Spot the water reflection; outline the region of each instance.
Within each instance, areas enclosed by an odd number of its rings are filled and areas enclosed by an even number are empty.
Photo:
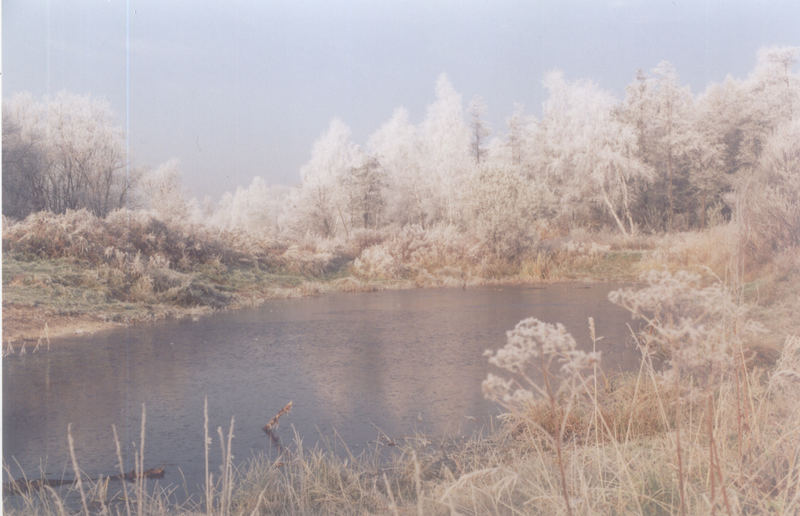
[[[138,441],[141,404],[147,405],[146,467],[167,464],[167,481],[179,482],[178,467],[183,471],[191,490],[203,482],[203,400],[208,395],[211,435],[236,416],[234,455],[240,459],[269,445],[261,427],[290,400],[295,401],[293,411],[282,419],[277,434],[285,445],[292,441],[292,424],[308,445],[336,429],[348,445],[357,451],[377,436],[376,426],[395,439],[418,430],[437,435],[469,430],[482,423],[497,409],[481,397],[480,384],[489,369],[482,351],[504,345],[506,330],[530,315],[552,322],[562,321],[582,344],[588,347],[587,317],[595,316],[607,368],[636,366],[636,354],[626,345],[628,316],[605,299],[613,285],[592,285],[588,289],[568,284],[535,288],[520,287],[394,291],[360,294],[339,294],[299,300],[276,300],[258,309],[221,314],[197,322],[179,321],[146,328],[130,328],[93,337],[53,342],[52,352],[8,358],[3,363],[3,420],[4,460],[17,459],[28,475],[37,476],[40,464],[46,457],[45,472],[58,475],[68,464],[66,429],[71,422],[80,464],[90,475],[114,472],[116,461],[110,425],[116,425],[131,465],[133,442]]]

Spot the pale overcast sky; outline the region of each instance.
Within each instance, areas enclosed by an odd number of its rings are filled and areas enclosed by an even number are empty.
[[[742,78],[753,66],[758,48],[767,45],[800,45],[800,0],[757,0],[465,1],[344,1],[66,0],[2,0],[3,96],[26,90],[39,96],[64,90],[108,99],[124,128],[126,121],[126,89],[130,94],[129,137],[135,165],[154,165],[173,157],[180,159],[185,181],[193,194],[217,197],[224,191],[247,185],[257,174],[271,183],[297,184],[301,165],[308,159],[313,141],[336,115],[352,128],[356,142],[361,144],[399,105],[408,108],[414,121],[420,121],[433,98],[435,78],[444,71],[466,102],[476,93],[486,98],[491,125],[500,133],[516,101],[524,104],[528,113],[539,115],[544,96],[541,80],[547,71],[560,67],[569,79],[590,78],[620,97],[639,68],[649,70],[662,60],[672,61],[684,82],[696,92],[729,74]],[[126,55],[130,60],[129,79],[126,70]]]

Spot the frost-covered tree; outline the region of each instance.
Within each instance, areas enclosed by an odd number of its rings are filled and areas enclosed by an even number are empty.
[[[302,185],[296,206],[301,232],[309,231],[325,238],[336,236],[337,226],[341,225],[345,232],[349,232],[349,224],[345,218],[347,198],[342,186],[342,179],[354,167],[360,166],[364,161],[363,154],[351,140],[351,130],[339,119],[333,119],[326,131],[314,144],[310,161],[301,170]]]
[[[497,168],[513,168],[519,172],[522,168],[512,165],[512,150],[505,138],[496,136],[490,139],[486,147],[485,157],[483,163],[478,168],[494,167]]]
[[[487,144],[490,132],[487,122],[485,120],[488,110],[486,103],[482,97],[476,95],[471,100],[468,108],[470,119],[470,143],[471,153],[476,165],[480,165],[485,160],[487,152]]]
[[[727,214],[731,208],[728,195],[738,183],[749,181],[749,176],[758,168],[763,150],[777,128],[791,120],[800,104],[800,81],[793,71],[800,51],[797,47],[773,47],[760,49],[754,71],[745,80],[738,80],[728,77],[722,83],[710,85],[698,99],[695,111],[695,127],[705,148],[701,156],[706,161],[693,169],[690,179],[704,224],[706,211],[721,205]]]
[[[731,167],[737,172],[747,173],[757,167],[761,153],[772,133],[775,129],[791,120],[800,105],[800,77],[793,72],[800,50],[796,47],[770,47],[760,49],[754,71],[744,80],[739,82],[727,81],[725,89],[720,93],[726,93],[729,117],[727,121],[719,120],[717,125],[726,129],[726,140]]]
[[[638,157],[655,171],[655,179],[650,187],[641,195],[638,210],[639,218],[652,229],[669,230],[676,226],[687,226],[689,214],[695,212],[689,177],[692,170],[692,159],[698,155],[701,136],[696,132],[693,122],[694,100],[689,89],[679,84],[677,72],[671,64],[665,61],[654,67],[651,78],[639,71],[634,83],[627,88],[627,95],[620,112],[620,117],[633,127],[637,134]]]
[[[455,90],[445,75],[441,74],[436,83],[436,100],[428,107],[426,117],[422,124],[419,132],[421,155],[421,167],[424,180],[430,184],[432,196],[426,217],[429,221],[445,220],[454,223],[457,219],[458,200],[465,179],[472,168],[470,157],[470,138],[469,129],[464,120],[461,95]]]
[[[177,159],[172,159],[150,170],[145,171],[139,178],[137,184],[135,199],[138,206],[153,212],[162,220],[179,221],[188,221],[192,215],[191,201],[187,199],[183,189],[180,167]]]
[[[3,135],[2,154],[2,195],[3,199],[2,210],[4,215],[21,219],[33,212],[45,209],[46,205],[45,172],[47,165],[47,160],[44,137],[41,131],[41,125],[37,122],[39,106],[29,94],[19,94],[4,102],[2,110],[2,131]]]
[[[635,226],[631,212],[631,201],[634,181],[648,181],[652,171],[635,156],[636,134],[630,127],[620,121],[614,113],[615,101],[611,95],[601,90],[593,82],[581,80],[567,83],[561,72],[551,72],[543,81],[550,94],[544,105],[543,117],[539,127],[538,140],[540,156],[545,173],[543,178],[562,202],[563,208],[589,216],[593,207],[601,206],[625,235],[634,231]]]
[[[350,227],[377,228],[385,205],[384,192],[386,184],[384,170],[376,158],[368,158],[361,164],[353,167],[341,177],[344,192],[347,197],[347,207],[350,218]]]
[[[629,127],[619,122],[610,110],[603,113],[599,120],[592,141],[588,142],[589,151],[583,158],[591,161],[585,165],[591,170],[586,181],[595,191],[599,191],[602,202],[622,233],[628,235],[636,232],[636,225],[631,212],[634,180],[642,183],[649,182],[653,177],[652,169],[636,157],[635,134]]]
[[[781,125],[766,143],[765,148],[760,157],[759,163],[753,174],[740,184],[737,199],[738,218],[743,239],[755,253],[769,253],[780,252],[800,246],[800,117]]]
[[[699,226],[704,227],[713,222],[708,216],[716,213],[717,223],[730,217],[732,207],[728,195],[733,189],[737,176],[743,165],[739,160],[739,151],[745,124],[741,117],[743,104],[747,101],[741,82],[728,77],[723,82],[711,85],[696,99],[693,123],[702,150],[694,161],[690,178],[693,194],[696,199]]]
[[[417,129],[410,123],[408,113],[404,108],[397,108],[391,118],[369,137],[367,146],[370,154],[380,163],[385,175],[386,188],[384,192],[386,205],[385,210],[387,222],[393,222],[400,225],[415,224],[426,225],[426,213],[432,210],[428,205],[432,197],[430,177],[423,177],[420,161],[421,157]]]
[[[748,79],[751,94],[759,101],[754,104],[763,118],[772,122],[772,127],[777,127],[793,119],[800,108],[800,78],[792,71],[800,56],[800,47],[790,47],[766,47],[759,50],[755,69]]]
[[[477,237],[483,250],[493,258],[511,262],[517,261],[536,241],[538,237],[535,224],[537,211],[532,185],[516,170],[488,167],[475,171],[467,184],[465,198],[465,224],[468,230]]]
[[[238,187],[233,193],[227,191],[213,210],[207,222],[211,225],[231,231],[241,231],[260,236],[275,236],[282,232],[283,218],[288,204],[289,188],[275,185],[269,185],[260,177],[255,177],[247,188]]]
[[[101,217],[114,209],[124,205],[129,186],[125,174],[124,138],[121,129],[115,125],[112,112],[108,103],[83,96],[62,93],[46,103],[44,120],[49,160],[46,174],[47,196],[47,209],[57,212],[85,207]]]
[[[60,213],[70,209],[87,208],[101,217],[114,209],[124,206],[130,185],[125,171],[126,160],[123,132],[116,124],[109,103],[86,96],[61,93],[38,103],[27,97],[11,102],[12,106],[4,110],[4,118],[8,115],[10,119],[7,127],[13,137],[9,139],[9,154],[5,161],[4,174],[15,178],[29,176],[23,183],[33,181],[36,200],[31,206],[33,210],[41,208]],[[13,195],[13,188],[7,194]]]
[[[509,164],[522,170],[528,171],[533,167],[531,150],[534,145],[534,141],[536,126],[536,121],[533,117],[524,115],[524,105],[515,102],[513,113],[506,121],[508,131],[505,143],[508,149]]]

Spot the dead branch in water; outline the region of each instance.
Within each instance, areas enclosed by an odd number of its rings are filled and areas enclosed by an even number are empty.
[[[287,413],[291,411],[293,403],[294,402],[290,401],[263,427],[263,431],[269,435],[273,429],[277,427],[280,417]]]
[[[282,455],[286,450],[281,443],[279,437],[270,429],[265,428],[265,432],[270,439],[273,446],[275,446]]]

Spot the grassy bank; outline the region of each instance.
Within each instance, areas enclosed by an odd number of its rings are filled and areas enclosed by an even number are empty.
[[[87,333],[122,325],[139,324],[170,318],[197,317],[216,311],[258,305],[268,299],[311,295],[333,291],[367,291],[386,288],[450,286],[457,287],[496,283],[522,283],[564,280],[635,280],[642,261],[650,260],[655,244],[654,238],[624,239],[610,235],[578,234],[544,240],[513,262],[483,256],[472,241],[449,227],[427,232],[405,229],[396,234],[363,232],[346,241],[269,241],[229,232],[213,232],[203,227],[169,225],[142,212],[117,212],[103,219],[81,211],[58,215],[38,213],[23,221],[4,220],[3,247],[3,344],[8,348],[35,345],[51,337]]]
[[[243,253],[213,254],[203,261],[168,259],[158,251],[133,248],[124,252],[99,250],[100,258],[68,250],[58,253],[48,250],[31,251],[30,244],[19,246],[13,233],[4,235],[3,274],[3,344],[7,347],[34,346],[45,338],[88,333],[125,325],[145,324],[164,319],[204,316],[215,311],[257,306],[269,299],[306,296],[338,291],[358,292],[390,288],[441,287],[465,287],[492,284],[519,284],[556,281],[637,281],[641,273],[651,269],[702,270],[708,268],[723,277],[731,265],[730,228],[724,226],[701,232],[627,238],[606,234],[592,234],[583,232],[543,241],[517,262],[488,261],[476,262],[457,250],[429,252],[397,265],[375,255],[375,244],[352,242],[348,244],[331,242],[326,250],[317,246],[275,245],[274,257],[248,257]],[[762,317],[772,319],[770,325],[791,325],[789,314],[800,307],[791,294],[798,280],[793,256],[789,253],[753,267],[744,277],[746,299],[766,308]],[[399,263],[403,256],[399,253],[390,259]]]
[[[67,258],[44,258],[26,259],[13,253],[6,253],[3,258],[3,341],[6,346],[30,345],[46,338],[88,333],[120,326],[142,324],[168,319],[203,316],[215,311],[257,306],[269,299],[306,296],[338,291],[357,292],[393,288],[476,286],[490,284],[514,284],[569,280],[592,281],[631,281],[636,279],[640,262],[649,255],[642,250],[614,250],[590,256],[574,254],[536,256],[521,264],[501,267],[484,277],[455,267],[444,267],[432,273],[424,270],[421,274],[393,277],[358,274],[353,271],[353,261],[346,261],[336,273],[319,275],[269,271],[247,265],[198,267],[185,272],[170,272],[170,287],[160,289],[150,280],[115,277],[107,269]]]

